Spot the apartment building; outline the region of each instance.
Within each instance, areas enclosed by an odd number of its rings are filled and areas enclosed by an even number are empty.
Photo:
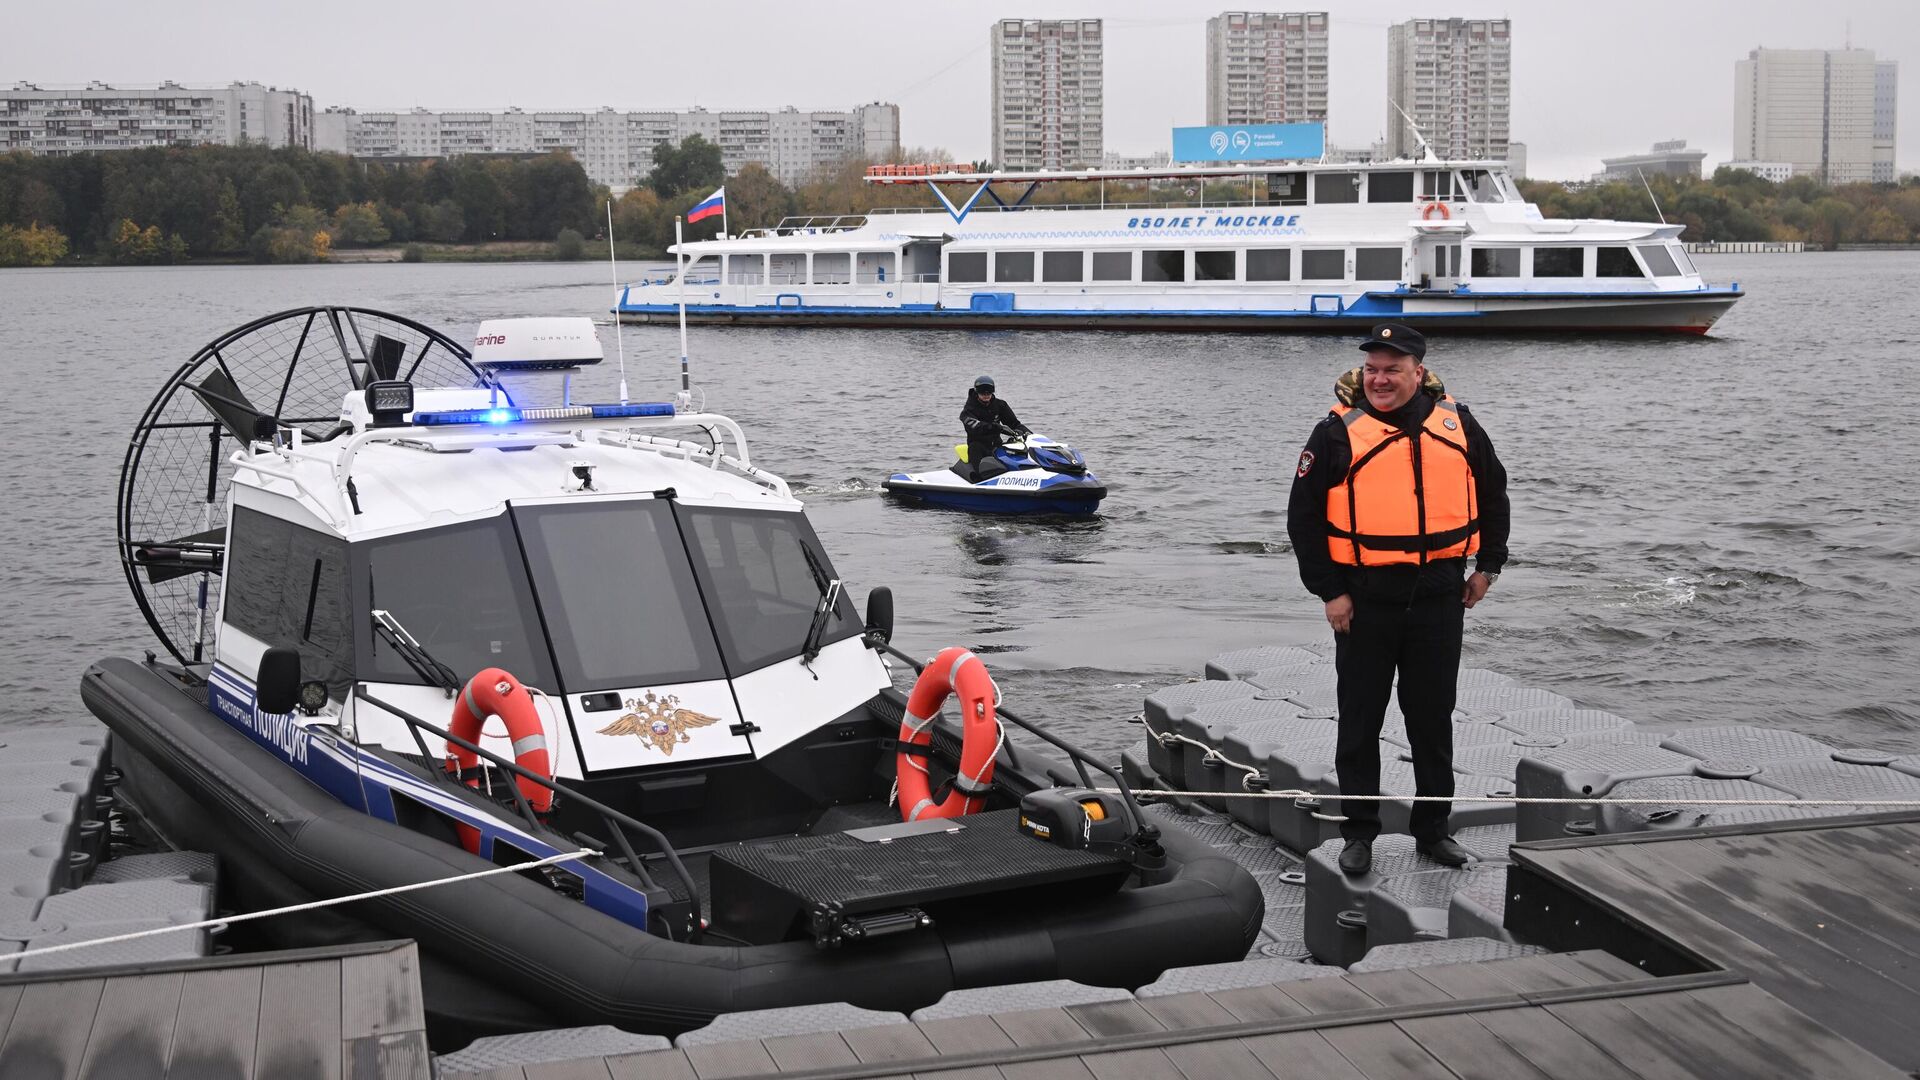
[[[1425,135],[1435,156],[1451,159],[1506,159],[1510,137],[1511,89],[1511,20],[1493,19],[1434,18],[1409,20],[1389,26],[1387,144],[1392,157],[1418,157],[1419,143],[1413,124]],[[1412,125],[1401,115],[1403,111],[1412,118]]]
[[[1755,49],[1744,60],[1736,61],[1734,158],[1740,161],[1789,162],[1795,175],[1813,175],[1829,184],[1874,181],[1882,128],[1878,114],[1885,112],[1884,172],[1890,180],[1893,169],[1893,71],[1882,77],[1872,49]],[[1886,100],[1879,109],[1884,77]]]
[[[328,109],[316,118],[315,147],[365,157],[439,157],[473,153],[538,153],[565,150],[580,162],[590,179],[620,192],[641,183],[653,167],[653,148],[662,143],[678,143],[694,133],[719,146],[728,174],[758,163],[789,187],[800,184],[849,158],[882,159],[899,151],[899,106],[876,102],[844,111],[803,111],[790,107],[775,111],[709,111],[705,109],[622,111],[606,107],[593,111],[439,111],[417,108],[404,112],[361,112],[350,109]]]
[[[995,23],[991,30],[993,164],[1002,169],[1026,170],[1095,167],[1103,160],[1103,20],[1033,20],[1007,19]]]
[[[131,85],[91,82],[81,86],[44,86],[22,81],[0,92],[0,152],[19,150],[44,156],[162,146],[214,144],[312,147],[314,114],[311,98],[302,92],[250,82],[235,82],[222,87],[188,86],[169,81],[154,85]]]
[[[1875,69],[1872,181],[1876,183],[1894,183],[1897,179],[1895,164],[1897,105],[1897,61],[1877,61]]]
[[[1304,13],[1228,12],[1209,18],[1206,28],[1207,122],[1208,126],[1326,122],[1328,106],[1328,15],[1324,12]]]

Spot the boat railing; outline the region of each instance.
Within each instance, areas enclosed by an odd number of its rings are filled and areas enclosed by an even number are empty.
[[[807,274],[781,271],[751,271],[728,273],[724,283],[736,285],[794,285],[897,284],[907,281],[938,281],[938,274],[921,274],[904,277],[876,269],[857,272],[852,279],[837,275],[827,278],[808,278]]]
[[[697,888],[681,857],[664,835],[652,827],[516,763],[375,696],[357,684],[355,698],[405,721],[423,759],[428,764],[444,758],[429,751],[424,732],[445,741],[447,745],[474,753],[487,764],[552,792],[555,796],[599,815],[621,854],[615,864],[622,863],[648,888],[659,888],[659,883],[649,873],[629,838],[629,832],[645,839],[664,857],[686,893],[691,910],[687,930],[690,937],[704,922]],[[502,784],[510,793],[522,818],[536,829],[545,827],[517,782]],[[601,848],[606,842],[594,837],[576,835],[576,839]],[[435,777],[446,783],[457,783],[443,773]]]
[[[865,214],[827,215],[791,216],[784,218],[770,229],[751,230],[747,235],[773,236],[799,235],[848,231],[858,228],[865,224]]]

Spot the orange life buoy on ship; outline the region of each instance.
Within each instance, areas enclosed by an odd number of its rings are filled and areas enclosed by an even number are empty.
[[[903,746],[930,746],[932,720],[950,693],[958,692],[963,716],[963,749],[952,791],[935,803],[926,766],[906,751],[898,754],[896,766],[900,809],[904,821],[956,817],[983,809],[998,750],[997,690],[983,662],[969,651],[955,646],[942,651],[923,669],[910,694],[898,739]]]
[[[471,678],[456,699],[448,729],[453,735],[478,745],[486,718],[498,715],[506,725],[516,764],[551,781],[553,774],[545,730],[530,691],[509,673],[499,668],[486,668]],[[456,777],[475,772],[466,778],[467,787],[479,788],[478,755],[449,741],[446,750],[445,770]],[[554,790],[524,777],[515,777],[521,792],[537,814],[551,810]],[[468,825],[455,826],[464,847],[471,853],[479,854],[479,831]]]
[[[1450,211],[1445,203],[1437,201],[1429,201],[1425,204],[1422,214],[1422,220],[1431,220],[1437,214],[1440,219],[1444,221],[1450,219]]]

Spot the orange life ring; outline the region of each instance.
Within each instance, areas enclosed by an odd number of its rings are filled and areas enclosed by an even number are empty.
[[[451,734],[478,745],[486,718],[497,715],[505,722],[517,765],[551,780],[553,776],[545,729],[529,690],[504,669],[487,668],[474,675],[456,698],[449,726]],[[457,777],[475,771],[465,781],[468,787],[479,788],[478,755],[449,741],[446,750],[445,771]],[[552,808],[554,790],[521,776],[515,778],[521,792],[535,811],[544,814]],[[469,825],[455,826],[464,847],[471,853],[479,854],[479,832]]]
[[[1444,202],[1437,201],[1428,201],[1422,212],[1422,220],[1431,220],[1437,211],[1439,218],[1444,221],[1450,219],[1450,211]]]
[[[955,646],[942,651],[923,669],[910,694],[898,738],[902,746],[930,746],[932,720],[950,693],[959,692],[963,717],[963,745],[959,769],[953,781],[953,790],[938,802],[934,802],[926,766],[906,751],[898,754],[896,766],[900,810],[905,822],[925,818],[953,818],[983,809],[995,762],[1000,729],[996,718],[997,690],[983,662],[969,651]]]

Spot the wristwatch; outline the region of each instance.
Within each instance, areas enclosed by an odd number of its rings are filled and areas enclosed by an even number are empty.
[[[1502,571],[1494,570],[1496,571],[1476,571],[1487,579],[1489,586],[1496,582]]]

